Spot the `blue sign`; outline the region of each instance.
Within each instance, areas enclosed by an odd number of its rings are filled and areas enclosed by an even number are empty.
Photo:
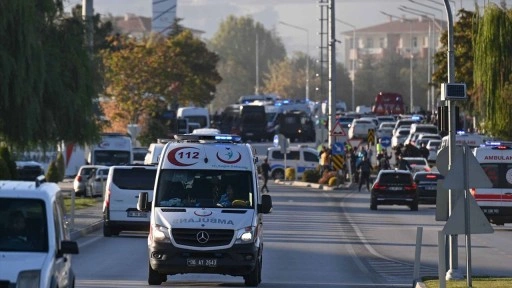
[[[332,154],[335,155],[344,155],[344,144],[340,142],[335,142],[333,145],[332,150]]]
[[[380,140],[382,141],[380,142],[382,146],[386,148],[390,146],[391,144],[391,138],[389,137],[382,137]]]

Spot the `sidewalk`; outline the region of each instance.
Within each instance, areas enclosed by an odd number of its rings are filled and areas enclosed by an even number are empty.
[[[87,208],[76,210],[74,211],[74,215],[70,215],[71,211],[66,211],[68,212],[67,216],[69,220],[70,234],[71,240],[75,240],[92,232],[102,228],[103,222],[102,206],[103,204],[100,200],[95,205]],[[62,191],[71,193],[73,189],[73,180],[65,179],[64,181],[58,183]]]

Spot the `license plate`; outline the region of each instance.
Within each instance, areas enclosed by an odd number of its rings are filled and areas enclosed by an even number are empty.
[[[245,134],[248,136],[253,136],[253,133],[249,132]]]
[[[402,190],[402,187],[389,187],[389,190],[396,191]]]
[[[192,267],[216,267],[217,265],[217,259],[203,259],[189,258],[191,259],[187,259],[187,266]]]
[[[136,217],[145,218],[147,217],[147,213],[146,212],[136,211],[128,211],[127,214],[128,217]]]
[[[426,185],[425,190],[436,190],[437,189],[436,186],[427,186]]]

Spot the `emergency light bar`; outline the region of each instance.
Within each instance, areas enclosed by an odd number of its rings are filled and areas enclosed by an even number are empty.
[[[241,141],[241,137],[237,135],[223,134],[214,134],[216,135],[210,134],[179,134],[174,136],[175,140],[192,142],[209,141],[215,143],[240,143]]]

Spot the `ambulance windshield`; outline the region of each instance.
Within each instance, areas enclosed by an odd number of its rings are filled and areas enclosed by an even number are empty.
[[[181,170],[165,169],[160,171],[160,175],[155,197],[156,200],[155,207],[216,207],[239,208],[254,208],[252,175],[250,171],[210,170]]]

